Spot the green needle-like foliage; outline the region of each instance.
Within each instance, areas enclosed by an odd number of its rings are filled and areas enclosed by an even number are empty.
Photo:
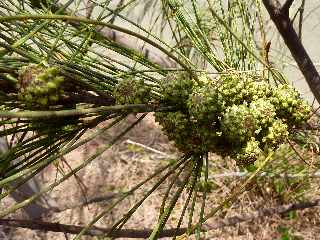
[[[159,215],[150,239],[155,239],[160,235],[182,194],[188,194],[176,227],[182,227],[184,218],[188,216],[188,231],[199,239],[202,223],[236,198],[271,159],[273,152],[288,139],[298,139],[298,132],[311,115],[311,108],[277,70],[268,65],[262,56],[266,55],[257,44],[265,45],[265,35],[259,0],[244,1],[234,0],[223,1],[147,0],[104,1],[0,0],[0,134],[9,144],[9,151],[0,154],[0,187],[4,188],[10,183],[20,186],[51,164],[58,164],[60,158],[101,135],[133,113],[139,117],[137,121],[119,133],[78,166],[28,199],[0,212],[1,218],[31,203],[82,169],[118,141],[150,112],[155,112],[155,120],[160,123],[163,131],[183,154],[181,158],[162,167],[123,195],[95,217],[75,238],[79,238],[100,219],[110,213],[120,203],[152,180],[156,181],[111,228],[110,233],[120,230],[148,197],[173,176],[162,199]],[[211,160],[208,156],[209,152],[220,154],[225,160],[235,159],[238,164],[246,166],[266,157],[254,172],[237,191],[206,215],[206,197],[210,189],[209,176]],[[15,188],[3,190],[0,200],[13,192]],[[143,9],[143,14],[136,18],[133,13],[138,9]],[[91,3],[88,8],[85,17],[82,9],[87,2]],[[195,211],[199,212],[196,226],[194,222]],[[202,202],[200,209],[196,208],[198,200]]]

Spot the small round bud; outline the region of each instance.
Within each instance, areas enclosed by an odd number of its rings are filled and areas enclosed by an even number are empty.
[[[116,101],[116,103],[121,105],[126,104],[145,104],[149,102],[151,98],[151,88],[146,85],[142,79],[141,80],[133,79],[125,79],[118,83],[113,92],[113,96],[115,97]]]

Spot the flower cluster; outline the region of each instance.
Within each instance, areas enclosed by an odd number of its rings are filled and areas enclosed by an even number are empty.
[[[46,68],[40,65],[28,65],[30,66],[23,67],[19,73],[19,91],[18,98],[26,103],[27,107],[31,108],[38,107],[46,107],[56,103],[63,92],[61,85],[64,81],[64,77],[60,75],[58,68],[52,67]]]
[[[164,80],[163,78],[160,84],[161,92],[163,96],[163,98],[167,104],[176,105],[180,107],[184,107],[185,103],[189,97],[192,91],[193,85],[194,84],[192,80],[187,73],[182,72],[177,74],[178,73],[169,74]]]
[[[197,82],[185,74],[179,74],[163,79],[163,103],[179,106],[181,111],[169,113],[156,113],[155,116],[166,134],[181,151],[195,153],[214,152],[234,157],[239,164],[249,164],[254,162],[262,152],[277,148],[287,137],[291,129],[295,126],[301,125],[308,117],[311,110],[310,106],[303,100],[295,89],[289,85],[283,84],[272,86],[265,80],[258,76],[253,76],[249,74],[233,74],[227,75],[221,75],[219,79],[212,80],[202,75]]]
[[[310,106],[304,101],[298,96],[300,96],[296,89],[289,85],[279,85],[275,90],[271,99],[272,102],[276,108],[278,116],[286,120],[286,122],[289,126],[298,125],[307,119],[310,112]]]

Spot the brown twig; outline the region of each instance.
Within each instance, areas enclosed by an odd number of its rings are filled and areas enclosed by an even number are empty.
[[[284,14],[289,15],[289,10],[291,7],[294,1],[295,0],[286,0],[286,1],[282,7],[281,10]]]
[[[312,92],[319,103],[320,103],[320,76],[312,61],[300,40],[298,35],[294,29],[289,16],[289,9],[293,1],[292,0],[288,0],[282,8],[278,0],[263,0],[263,3],[267,10],[272,20],[276,26],[284,41],[287,46],[288,47],[300,70],[304,76]]]
[[[55,223],[46,222],[38,221],[25,220],[11,219],[0,219],[0,225],[11,227],[18,227],[30,229],[35,230],[56,232],[60,232],[72,234],[78,234],[84,227],[82,226],[70,225]],[[118,238],[122,237],[125,238],[146,238],[152,233],[152,229],[137,230],[135,229],[123,229],[111,233],[107,235],[107,237]],[[112,229],[106,228],[93,227],[87,231],[84,235],[93,236],[105,236]],[[181,235],[187,231],[184,227],[180,229],[173,229],[163,230],[159,237],[167,237],[174,236],[174,234]]]
[[[78,208],[82,207],[87,206],[90,204],[96,203],[109,201],[113,200],[113,199],[121,196],[123,194],[119,193],[109,193],[103,196],[100,196],[89,199],[86,200],[86,201],[72,205],[65,206],[62,208],[58,208],[52,209],[52,212],[60,212],[71,209]]]
[[[300,15],[299,18],[299,30],[298,35],[301,42],[302,40],[302,26],[304,13],[305,1],[306,0],[302,0],[301,6],[299,8]]]
[[[270,208],[262,209],[251,214],[245,214],[240,216],[236,216],[229,218],[219,220],[212,224],[204,224],[202,231],[208,231],[222,228],[235,225],[243,222],[247,222],[263,218],[274,215],[282,215],[287,213],[291,211],[300,210],[320,206],[320,198],[313,201],[297,203]],[[83,226],[70,225],[38,221],[25,220],[9,219],[0,219],[0,225],[11,227],[18,227],[31,229],[36,230],[45,231],[60,232],[72,234],[78,234],[83,228]],[[92,236],[102,236],[116,238],[124,237],[127,238],[147,238],[151,233],[153,229],[145,229],[141,230],[133,229],[124,229],[113,232],[107,235],[110,231],[110,228],[106,228],[92,227],[90,230],[86,231],[85,235]],[[159,238],[166,237],[179,236],[184,234],[187,232],[187,228],[180,228],[178,229],[174,228],[172,229],[165,229],[159,234]]]
[[[96,4],[93,2],[90,1],[92,0],[87,0],[85,4],[86,6],[86,18],[91,18],[92,13],[94,8]]]

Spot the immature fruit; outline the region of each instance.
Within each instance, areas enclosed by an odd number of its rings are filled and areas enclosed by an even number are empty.
[[[218,94],[216,89],[210,84],[211,85],[206,85],[199,87],[194,88],[193,92],[190,95],[187,101],[187,105],[191,118],[195,121],[206,123],[208,123],[216,121],[220,112],[218,101]]]
[[[166,113],[162,112],[156,112],[155,115],[155,120],[161,124],[163,130],[167,136],[169,140],[174,141],[177,148],[183,152],[189,152],[190,150],[190,140],[193,136],[193,125],[189,119],[188,116],[179,111],[177,112],[170,112]]]
[[[40,65],[36,65],[32,64],[21,69],[18,79],[19,81],[19,91],[18,98],[26,103],[27,107],[31,109],[36,108],[46,108],[51,105],[54,105],[59,99],[63,91],[61,86],[64,80],[63,76],[60,76],[60,72],[57,68],[53,67],[46,68],[46,67]]]
[[[177,148],[181,151],[187,153],[193,152],[194,153],[205,153],[211,151],[215,149],[215,145],[219,136],[217,134],[214,130],[213,126],[204,125],[197,122],[191,121],[188,115],[179,111],[177,112],[168,112],[170,113],[159,112],[155,113],[155,119],[162,127],[162,129],[171,141],[174,141]]]

